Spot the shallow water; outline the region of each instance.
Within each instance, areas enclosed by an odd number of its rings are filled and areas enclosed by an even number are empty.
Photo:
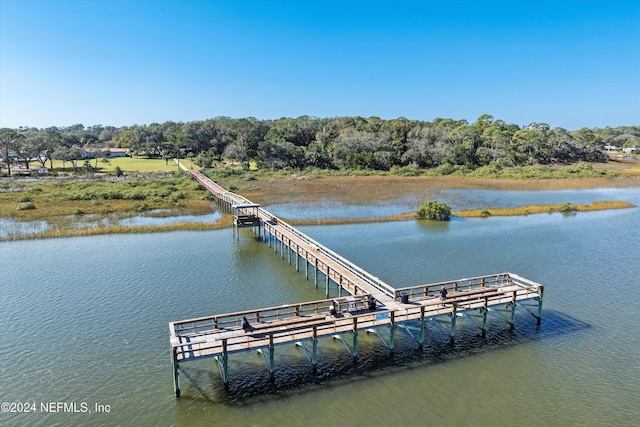
[[[406,222],[300,227],[304,232],[392,285],[405,286],[510,271],[545,285],[543,320],[539,330],[530,314],[519,315],[513,333],[500,319],[492,319],[485,340],[470,323],[460,322],[455,342],[452,346],[443,331],[429,326],[429,339],[422,350],[408,334],[400,332],[393,356],[375,335],[362,334],[355,366],[340,341],[321,339],[318,370],[314,374],[304,352],[293,346],[277,347],[275,381],[271,381],[261,358],[255,352],[230,355],[230,391],[225,391],[212,359],[182,364],[180,400],[173,396],[168,325],[170,321],[239,310],[324,298],[324,289],[318,289],[245,229],[237,242],[229,230],[115,235],[0,243],[0,318],[4,332],[0,347],[0,402],[37,402],[37,413],[0,413],[0,425],[264,425],[268,426],[329,425],[507,425],[636,425],[640,412],[640,337],[637,332],[640,303],[640,208],[572,214],[549,214],[457,220],[446,223]],[[44,413],[39,409],[42,402],[86,403],[91,413]],[[640,205],[640,191],[602,190],[603,199],[625,200]],[[505,204],[522,204],[520,192],[501,192],[496,196]],[[548,195],[579,204],[582,191]],[[109,413],[94,413],[95,404],[109,405]]]
[[[70,217],[66,217],[63,219],[72,219],[77,222],[73,225],[78,228],[94,228],[102,226],[158,226],[178,223],[201,222],[214,222],[222,218],[222,213],[216,209],[209,214],[197,215],[160,216],[161,210],[151,211],[144,215],[137,215],[126,218],[119,218],[113,215],[85,215]],[[38,221],[16,221],[9,218],[0,218],[0,238],[4,238],[10,235],[19,235],[43,232],[47,231],[53,228],[51,224],[44,220]]]
[[[415,211],[425,200],[434,199],[447,204],[454,210],[490,208],[503,208],[541,204],[562,204],[568,202],[575,204],[589,204],[596,201],[626,200],[633,197],[639,190],[617,189],[597,189],[546,191],[516,191],[469,189],[443,190],[432,190],[426,189],[422,194],[403,196],[396,199],[380,202],[370,205],[352,205],[333,200],[322,199],[314,202],[304,203],[286,203],[270,205],[265,208],[274,214],[285,218],[299,220],[323,218],[353,218],[390,216]]]

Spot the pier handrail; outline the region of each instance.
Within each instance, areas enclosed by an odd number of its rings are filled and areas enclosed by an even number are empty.
[[[338,264],[357,276],[376,289],[391,297],[395,295],[396,289],[359,267],[320,243],[269,212],[263,208],[258,208],[261,218],[266,219],[273,219],[277,218],[278,225],[285,229],[290,233],[294,235],[305,243],[313,246],[315,250]]]

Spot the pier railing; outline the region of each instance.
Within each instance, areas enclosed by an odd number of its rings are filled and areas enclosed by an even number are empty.
[[[322,244],[308,236],[286,222],[270,213],[263,208],[259,208],[260,216],[264,221],[272,221],[302,242],[311,247],[316,254],[322,255],[340,266],[356,276],[369,285],[390,297],[395,294],[395,289],[383,281],[367,272]]]

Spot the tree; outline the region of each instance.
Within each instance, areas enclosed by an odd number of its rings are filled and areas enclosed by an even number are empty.
[[[17,155],[18,161],[22,162],[27,170],[30,168],[30,162],[34,159],[40,158],[41,149],[43,148],[44,136],[42,133],[36,130],[29,130],[22,135],[21,142],[15,150],[15,154]]]
[[[19,150],[21,141],[24,137],[13,129],[6,128],[2,128],[0,131],[0,149],[2,153],[2,157],[7,166],[8,174],[11,175],[11,164],[13,160],[11,155],[15,155],[15,152]]]
[[[450,219],[451,212],[451,208],[447,204],[433,200],[428,200],[421,205],[417,210],[415,215],[417,219],[421,219],[440,220],[445,221]]]

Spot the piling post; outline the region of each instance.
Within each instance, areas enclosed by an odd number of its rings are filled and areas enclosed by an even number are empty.
[[[330,282],[329,273],[329,267],[327,267],[326,278],[326,298],[329,298],[329,280]]]
[[[542,306],[543,298],[543,294],[544,288],[541,284],[540,289],[540,294],[538,308],[537,325],[539,326],[541,322]]]
[[[418,342],[419,342],[419,345],[421,348],[424,342],[425,328],[425,315],[424,317],[425,311],[425,307],[421,305],[420,314],[420,330]]]
[[[452,311],[451,315],[452,317],[451,321],[450,340],[452,343],[454,340],[455,333],[457,314],[457,304],[455,301],[452,305]]]
[[[222,344],[223,353],[222,356],[222,377],[225,389],[229,389],[228,372],[228,360],[227,343],[227,339],[223,339]]]
[[[394,350],[395,344],[395,312],[391,310],[390,315],[390,336],[389,347],[391,352],[395,351]]]
[[[314,280],[316,290],[318,287],[318,259],[316,256],[314,264],[314,270],[315,280]]]
[[[484,306],[482,309],[483,320],[482,323],[482,336],[485,337],[486,335],[487,324],[488,310],[488,297],[484,297]]]
[[[513,330],[515,326],[516,308],[516,302],[517,292],[513,290],[512,297],[512,303],[510,321],[510,328]]]
[[[357,324],[358,326],[358,321],[357,317],[353,317],[353,347],[352,354],[354,359],[356,359],[358,352],[357,340],[358,336],[358,329]]]
[[[269,366],[270,376],[273,381],[274,378],[275,365],[274,358],[274,350],[273,337],[273,333],[269,333]]]
[[[180,397],[179,376],[179,365],[177,359],[177,348],[173,346],[172,353],[173,370],[174,380],[174,390],[176,397]]]
[[[317,326],[313,325],[312,340],[312,361],[313,369],[315,370],[317,366],[317,341],[318,343],[317,334]]]

